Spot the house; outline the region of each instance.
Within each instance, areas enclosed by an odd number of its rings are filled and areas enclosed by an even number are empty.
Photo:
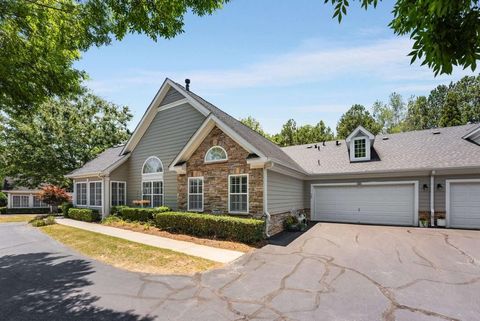
[[[2,192],[6,194],[7,198],[7,208],[9,213],[45,213],[50,211],[50,206],[41,201],[38,195],[41,189],[32,189],[15,185],[13,179],[8,178],[4,181]]]
[[[166,78],[126,145],[112,148],[68,175],[74,182],[74,206],[96,208],[106,217],[112,206],[128,204],[144,199],[149,206],[165,205],[180,210],[266,217],[270,234],[280,231],[283,219],[292,212],[304,212],[316,221],[340,222],[417,226],[421,217],[429,218],[434,226],[436,217],[446,216],[448,227],[480,228],[480,126],[473,124],[462,126],[375,136],[360,126],[345,140],[280,148],[188,89],[189,83],[185,87]]]

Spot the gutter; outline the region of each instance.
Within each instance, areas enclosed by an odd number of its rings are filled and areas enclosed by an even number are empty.
[[[435,170],[432,170],[430,177],[430,213],[431,227],[435,226],[434,225],[435,208],[434,205],[434,180]]]
[[[264,214],[266,218],[265,223],[266,221],[265,228],[265,234],[267,238],[270,237],[269,230],[270,225],[271,221],[271,216],[269,212],[268,211],[268,191],[267,193],[268,185],[268,175],[267,169],[266,165],[263,169],[263,202]]]

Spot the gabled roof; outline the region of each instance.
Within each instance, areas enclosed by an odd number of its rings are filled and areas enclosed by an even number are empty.
[[[227,126],[233,131],[250,144],[264,156],[274,162],[292,169],[301,173],[304,173],[303,169],[288,155],[277,145],[242,123],[217,107],[191,91],[187,91],[182,85],[175,83],[179,91],[183,94],[193,99],[206,109],[217,119]]]
[[[293,159],[310,175],[357,174],[383,172],[445,169],[468,168],[480,168],[480,146],[462,138],[477,127],[478,123],[460,126],[382,135],[376,136],[374,151],[378,154],[378,159],[367,162],[350,162],[347,145],[343,140],[338,147],[335,141],[317,144],[317,148],[313,148],[313,144],[286,147],[282,149]]]
[[[347,143],[348,144],[351,140],[352,139],[357,136],[360,132],[367,136],[371,141],[374,140],[374,135],[369,131],[362,126],[360,125],[345,139]]]
[[[120,154],[124,146],[113,147],[106,150],[100,154],[94,159],[88,162],[82,167],[73,171],[65,176],[70,178],[76,177],[97,176],[108,173],[123,163],[129,156],[129,154],[125,155]]]

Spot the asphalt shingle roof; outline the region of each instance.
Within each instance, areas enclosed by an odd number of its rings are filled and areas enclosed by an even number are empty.
[[[102,172],[128,155],[120,155],[123,148],[123,144],[122,146],[118,146],[107,149],[92,160],[86,163],[84,166],[69,173],[68,176],[75,175],[82,175]]]
[[[394,134],[376,135],[373,147],[379,159],[367,162],[350,162],[348,150],[344,140],[339,141],[341,146],[337,146],[335,141],[326,142],[324,146],[319,142],[320,149],[310,148],[313,144],[286,147],[282,149],[293,159],[309,174],[341,174],[370,172],[437,169],[480,166],[480,146],[461,138],[479,126],[479,124],[469,124],[460,126],[408,132]],[[437,131],[440,134],[432,134]]]
[[[293,169],[303,173],[303,169],[288,155],[280,147],[228,114],[217,107],[191,91],[187,91],[181,84],[174,83],[186,91],[184,92],[194,99],[243,138],[263,153],[264,153],[266,157],[270,158],[274,161],[287,166]]]

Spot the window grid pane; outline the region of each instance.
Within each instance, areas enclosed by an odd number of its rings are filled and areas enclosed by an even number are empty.
[[[191,178],[187,181],[189,182],[188,191],[189,189],[188,202],[188,209],[191,211],[203,211],[203,179],[201,178]]]
[[[354,140],[354,156],[355,158],[359,158],[366,157],[366,143],[365,139]]]
[[[76,194],[76,201],[77,205],[87,205],[87,183],[77,183]]]
[[[248,178],[245,174],[240,176],[230,176],[230,187],[229,191],[230,197],[230,212],[248,212]]]
[[[149,181],[147,182],[143,182],[142,187],[143,185],[142,198],[143,200],[147,200],[150,202],[146,206],[150,207],[154,207],[163,206],[164,202],[163,195],[163,181]]]

